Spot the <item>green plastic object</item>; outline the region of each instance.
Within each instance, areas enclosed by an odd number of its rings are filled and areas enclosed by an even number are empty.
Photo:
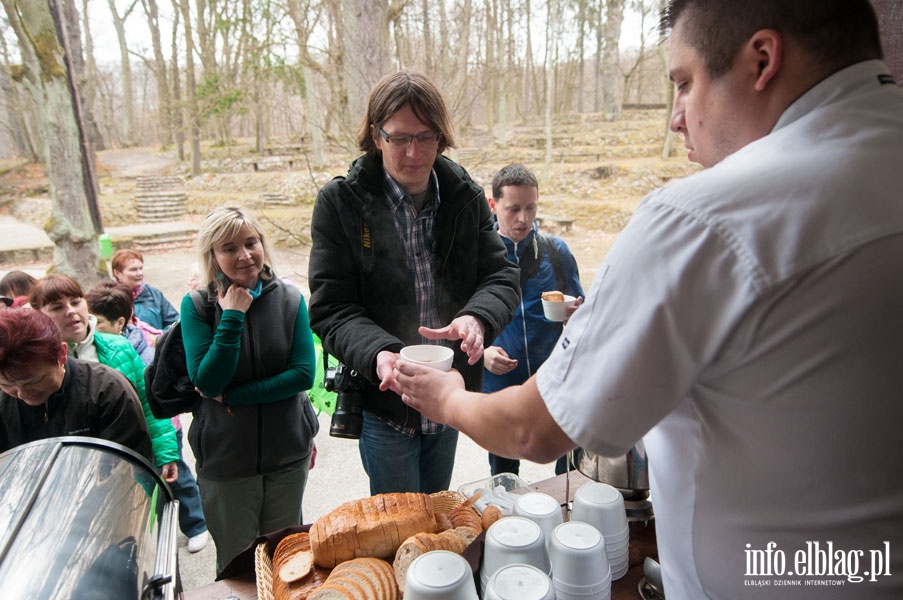
[[[112,239],[108,234],[104,233],[99,235],[98,239],[102,258],[107,261],[111,259],[112,255]]]

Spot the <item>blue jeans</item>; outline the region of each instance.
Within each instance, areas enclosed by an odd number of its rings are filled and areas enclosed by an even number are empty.
[[[190,538],[207,530],[200,497],[197,484],[191,470],[182,457],[183,443],[182,429],[177,429],[178,451],[179,456],[178,467],[178,479],[170,485],[175,497],[179,502],[179,527],[183,534]]]
[[[440,433],[431,435],[417,434],[411,437],[397,431],[368,411],[364,411],[362,432],[359,441],[359,450],[364,468],[369,478],[371,494],[395,492],[409,492],[432,493],[448,489],[454,464],[458,435],[456,430],[449,428]]]

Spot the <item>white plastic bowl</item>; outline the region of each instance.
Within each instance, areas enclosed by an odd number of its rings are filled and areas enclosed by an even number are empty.
[[[449,371],[452,365],[454,353],[452,349],[444,346],[432,345],[413,345],[402,348],[400,352],[401,357],[405,360],[412,363],[437,369],[443,371]]]
[[[410,565],[406,575],[404,596],[406,600],[478,600],[478,596],[472,570],[466,560],[460,555],[446,551],[430,551],[416,558]]]

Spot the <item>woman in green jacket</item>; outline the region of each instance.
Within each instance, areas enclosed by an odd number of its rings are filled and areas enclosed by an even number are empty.
[[[152,444],[155,462],[167,482],[174,482],[178,475],[178,450],[175,430],[169,420],[159,420],[154,417],[146,400],[143,362],[128,340],[121,336],[106,334],[97,331],[95,317],[89,314],[83,291],[78,282],[67,275],[47,275],[36,282],[29,296],[30,305],[53,319],[61,331],[63,340],[68,344],[70,357],[102,364],[121,372],[134,386],[141,402]]]

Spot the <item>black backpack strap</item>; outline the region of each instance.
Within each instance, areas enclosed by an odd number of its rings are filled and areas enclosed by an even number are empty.
[[[199,315],[203,317],[208,324],[213,329],[215,317],[215,301],[210,298],[209,294],[203,293],[199,290],[191,290],[189,294]]]
[[[554,240],[535,232],[534,237],[536,244],[536,250],[535,254],[529,248],[524,254],[520,261],[521,277],[520,282],[522,290],[525,285],[527,280],[536,274],[545,254],[548,253],[552,267],[556,277],[559,291],[566,292],[567,283],[561,263],[560,254]]]

